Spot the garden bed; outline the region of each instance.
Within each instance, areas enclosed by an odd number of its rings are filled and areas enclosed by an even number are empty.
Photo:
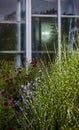
[[[55,60],[55,62],[56,63],[52,64],[52,61],[47,64],[47,66],[41,59],[40,62],[35,60],[36,61],[31,62],[31,64],[28,64],[28,67],[27,72],[25,68],[20,67],[16,69],[14,69],[14,65],[9,63],[5,63],[5,61],[2,61],[0,65],[0,103],[0,129],[7,130],[19,130],[17,129],[26,130],[74,130],[78,130],[79,128],[79,60],[79,56],[78,52],[76,55],[72,50],[71,53],[67,55],[65,51],[62,56],[62,61],[60,62],[58,56]]]

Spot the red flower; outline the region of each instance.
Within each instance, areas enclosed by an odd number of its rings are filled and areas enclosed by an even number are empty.
[[[7,83],[10,81],[8,80],[4,81]]]
[[[4,97],[6,93],[5,92],[3,89],[1,92],[1,96]]]
[[[33,66],[31,67],[36,67],[37,63],[37,60],[32,61],[30,64]]]
[[[13,92],[17,91],[16,90],[15,88],[11,87],[10,86],[10,91]]]
[[[12,100],[13,96],[12,98],[12,95],[8,95],[8,99],[11,100]]]
[[[8,107],[6,106],[8,106],[8,102],[6,100],[4,103],[4,106]]]
[[[22,72],[22,68],[20,67],[16,70],[18,70],[18,74],[20,74]]]
[[[7,79],[6,82],[8,85],[12,85],[12,79]]]

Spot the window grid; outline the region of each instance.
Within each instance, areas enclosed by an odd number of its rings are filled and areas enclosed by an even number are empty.
[[[7,54],[20,54],[18,55],[25,53],[26,53],[26,58],[28,58],[28,60],[32,60],[32,53],[46,53],[46,51],[32,51],[32,49],[31,45],[32,47],[31,43],[32,45],[31,38],[31,18],[34,17],[39,17],[43,18],[41,17],[50,18],[59,18],[58,21],[58,32],[59,32],[58,36],[59,34],[58,38],[59,44],[58,42],[59,48],[59,52],[60,50],[59,54],[60,56],[61,50],[60,44],[61,40],[61,18],[79,18],[79,15],[61,15],[61,2],[60,1],[62,0],[58,0],[58,10],[59,8],[58,13],[57,15],[51,14],[31,14],[31,0],[26,0],[26,20],[24,20],[18,19],[14,21],[12,20],[13,21],[5,20],[0,21],[0,24],[17,24],[15,25],[20,24],[18,25],[27,23],[26,26],[26,50],[24,51],[19,50],[17,51],[12,51],[14,50],[10,51],[4,51],[6,50],[0,51],[0,54],[4,54],[2,53]],[[56,53],[53,51],[49,51],[49,53]],[[30,19],[30,24],[29,22]],[[30,30],[29,28],[30,26]]]

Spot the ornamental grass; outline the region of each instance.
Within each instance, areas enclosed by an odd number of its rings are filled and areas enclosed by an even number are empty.
[[[19,130],[17,129],[26,130],[78,130],[79,128],[79,51],[77,48],[76,53],[72,48],[69,52],[64,49],[62,50],[61,61],[57,55],[53,64],[52,60],[47,63],[47,64],[43,61],[41,60],[37,61],[35,60],[30,63],[26,63],[28,67],[28,69],[21,67],[14,69],[14,65],[7,63],[1,62],[0,67],[0,119],[0,130]]]

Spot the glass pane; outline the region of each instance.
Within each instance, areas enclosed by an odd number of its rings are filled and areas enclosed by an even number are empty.
[[[57,0],[32,0],[32,13],[41,14],[57,14]]]
[[[22,18],[22,20],[25,16],[25,6],[24,2],[26,1],[14,0],[0,0],[0,18],[1,22],[3,20],[19,20],[17,19]],[[21,14],[20,11],[19,10],[21,10]]]
[[[0,51],[3,50],[18,50],[18,49],[20,45],[21,50],[24,50],[24,44],[25,40],[24,42],[25,34],[25,24],[21,24],[19,27],[19,24],[0,24]]]
[[[15,46],[17,41],[16,40],[16,25],[14,24],[0,24],[0,50],[15,50]]]
[[[24,20],[25,20],[25,13],[26,7],[25,0],[21,0],[21,19]]]
[[[57,31],[57,18],[33,18],[32,21],[32,50],[35,51],[48,51],[46,50],[51,51],[55,51],[56,48],[57,50],[57,38],[58,40]]]
[[[0,61],[5,60],[6,61],[10,61],[15,62],[15,55],[11,54],[0,54]]]
[[[61,0],[62,14],[71,15],[76,15],[74,14],[79,15],[79,0]]]
[[[17,54],[9,54],[5,53],[7,54],[1,54],[0,52],[0,61],[4,60],[7,61],[12,62],[16,64],[16,60]],[[25,62],[24,55],[25,54],[19,54],[21,57],[21,62],[23,66]]]
[[[67,47],[70,51],[71,48],[76,49],[76,47],[79,47],[79,18],[62,18],[62,25],[61,23],[62,27],[62,37],[63,39],[66,38],[65,40],[67,40],[65,42],[67,43]]]
[[[36,54],[32,53],[32,58],[35,59],[39,60],[42,59],[44,63],[45,61],[46,63],[51,61],[53,64],[55,62],[56,54],[57,53],[52,54],[48,53],[50,54],[46,53],[34,53]]]

